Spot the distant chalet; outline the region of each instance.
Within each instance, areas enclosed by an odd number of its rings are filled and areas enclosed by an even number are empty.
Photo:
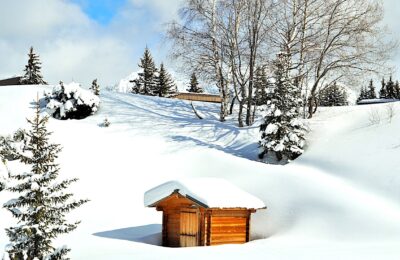
[[[183,93],[177,93],[177,94],[172,96],[172,98],[180,99],[182,100],[197,101],[206,102],[217,103],[221,103],[222,101],[221,97],[218,95],[207,94],[199,93],[185,93],[181,92]]]
[[[0,86],[16,85],[20,85],[20,83],[21,77],[19,76],[15,77],[9,78],[1,80],[0,81]]]
[[[154,207],[159,211],[163,211],[162,234],[162,246],[175,247],[208,246],[212,245],[229,244],[241,244],[249,241],[250,233],[250,215],[260,209],[266,209],[265,204],[259,199],[224,180],[215,178],[195,178],[185,180],[173,181],[167,182],[146,192],[144,198],[144,204],[148,207]]]

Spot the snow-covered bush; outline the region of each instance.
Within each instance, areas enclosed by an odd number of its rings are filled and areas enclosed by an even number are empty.
[[[94,95],[91,91],[83,89],[78,83],[63,84],[61,81],[60,84],[54,87],[51,93],[45,93],[45,98],[47,102],[47,106],[46,107],[52,116],[55,118],[63,120],[70,119],[82,119],[87,117],[95,113],[99,109],[100,100],[98,96]]]
[[[18,159],[18,153],[22,151],[24,144],[28,141],[28,137],[26,131],[22,129],[18,129],[13,135],[14,136],[0,136],[0,160],[6,160],[10,161]]]
[[[100,125],[103,127],[109,127],[111,123],[110,122],[108,119],[109,118],[105,118],[102,124]]]

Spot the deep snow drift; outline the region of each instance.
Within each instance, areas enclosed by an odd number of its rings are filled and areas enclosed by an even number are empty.
[[[188,102],[104,91],[101,95],[102,104],[96,115],[80,121],[73,120],[61,121],[51,119],[48,127],[53,132],[52,141],[61,144],[64,148],[60,155],[61,177],[77,177],[81,180],[72,187],[77,198],[88,198],[92,200],[69,215],[71,220],[80,219],[82,223],[75,232],[59,238],[57,245],[66,244],[72,248],[71,259],[165,259],[170,257],[177,259],[201,259],[205,257],[242,259],[400,259],[400,135],[400,104],[394,104],[395,114],[391,121],[387,117],[387,105],[378,105],[322,109],[310,123],[309,143],[304,155],[293,163],[285,166],[269,165],[257,162],[257,152],[258,126],[238,129],[234,118],[225,123],[218,122],[218,104],[195,103],[196,108],[205,116],[205,120],[197,120]],[[143,207],[144,192],[164,182],[186,177],[216,177],[225,179],[262,200],[269,209],[257,211],[252,219],[251,230],[253,241],[244,245],[230,245],[211,247],[176,249],[159,247],[161,226],[161,214],[153,209]],[[0,134],[9,134],[21,127],[26,127],[25,117],[33,117],[33,101],[38,91],[42,94],[44,87],[26,86],[0,87]],[[16,224],[7,211],[0,209],[0,255],[7,241],[4,228]],[[1,192],[0,197],[1,204],[7,201],[11,194]],[[106,116],[112,124],[108,128],[100,127]],[[370,120],[372,115],[380,115],[379,123]],[[18,165],[12,163],[8,165],[11,170],[18,170]]]

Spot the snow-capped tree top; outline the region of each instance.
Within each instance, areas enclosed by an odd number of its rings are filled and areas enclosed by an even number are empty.
[[[242,190],[228,181],[217,178],[189,178],[187,179],[183,179],[166,182],[146,192],[144,196],[144,202],[145,206],[151,206],[157,202],[167,197],[177,190],[182,195],[191,197],[202,203],[210,208],[247,208],[256,209],[265,208],[265,205],[263,201],[247,192]]]

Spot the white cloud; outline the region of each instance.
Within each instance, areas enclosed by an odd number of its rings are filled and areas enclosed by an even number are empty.
[[[65,0],[12,0],[1,4],[0,13],[0,72],[0,78],[17,74],[21,74],[27,61],[27,54],[30,46],[34,46],[35,50],[39,53],[43,67],[42,72],[46,80],[52,83],[56,83],[60,80],[69,81],[73,79],[88,86],[94,78],[98,78],[101,85],[112,85],[133,71],[137,69],[137,64],[146,44],[150,46],[158,64],[164,57],[166,52],[159,43],[160,41],[161,23],[166,21],[173,9],[174,4],[167,4],[155,1],[138,3],[128,2],[115,16],[109,25],[103,26],[90,19],[77,5]]]

